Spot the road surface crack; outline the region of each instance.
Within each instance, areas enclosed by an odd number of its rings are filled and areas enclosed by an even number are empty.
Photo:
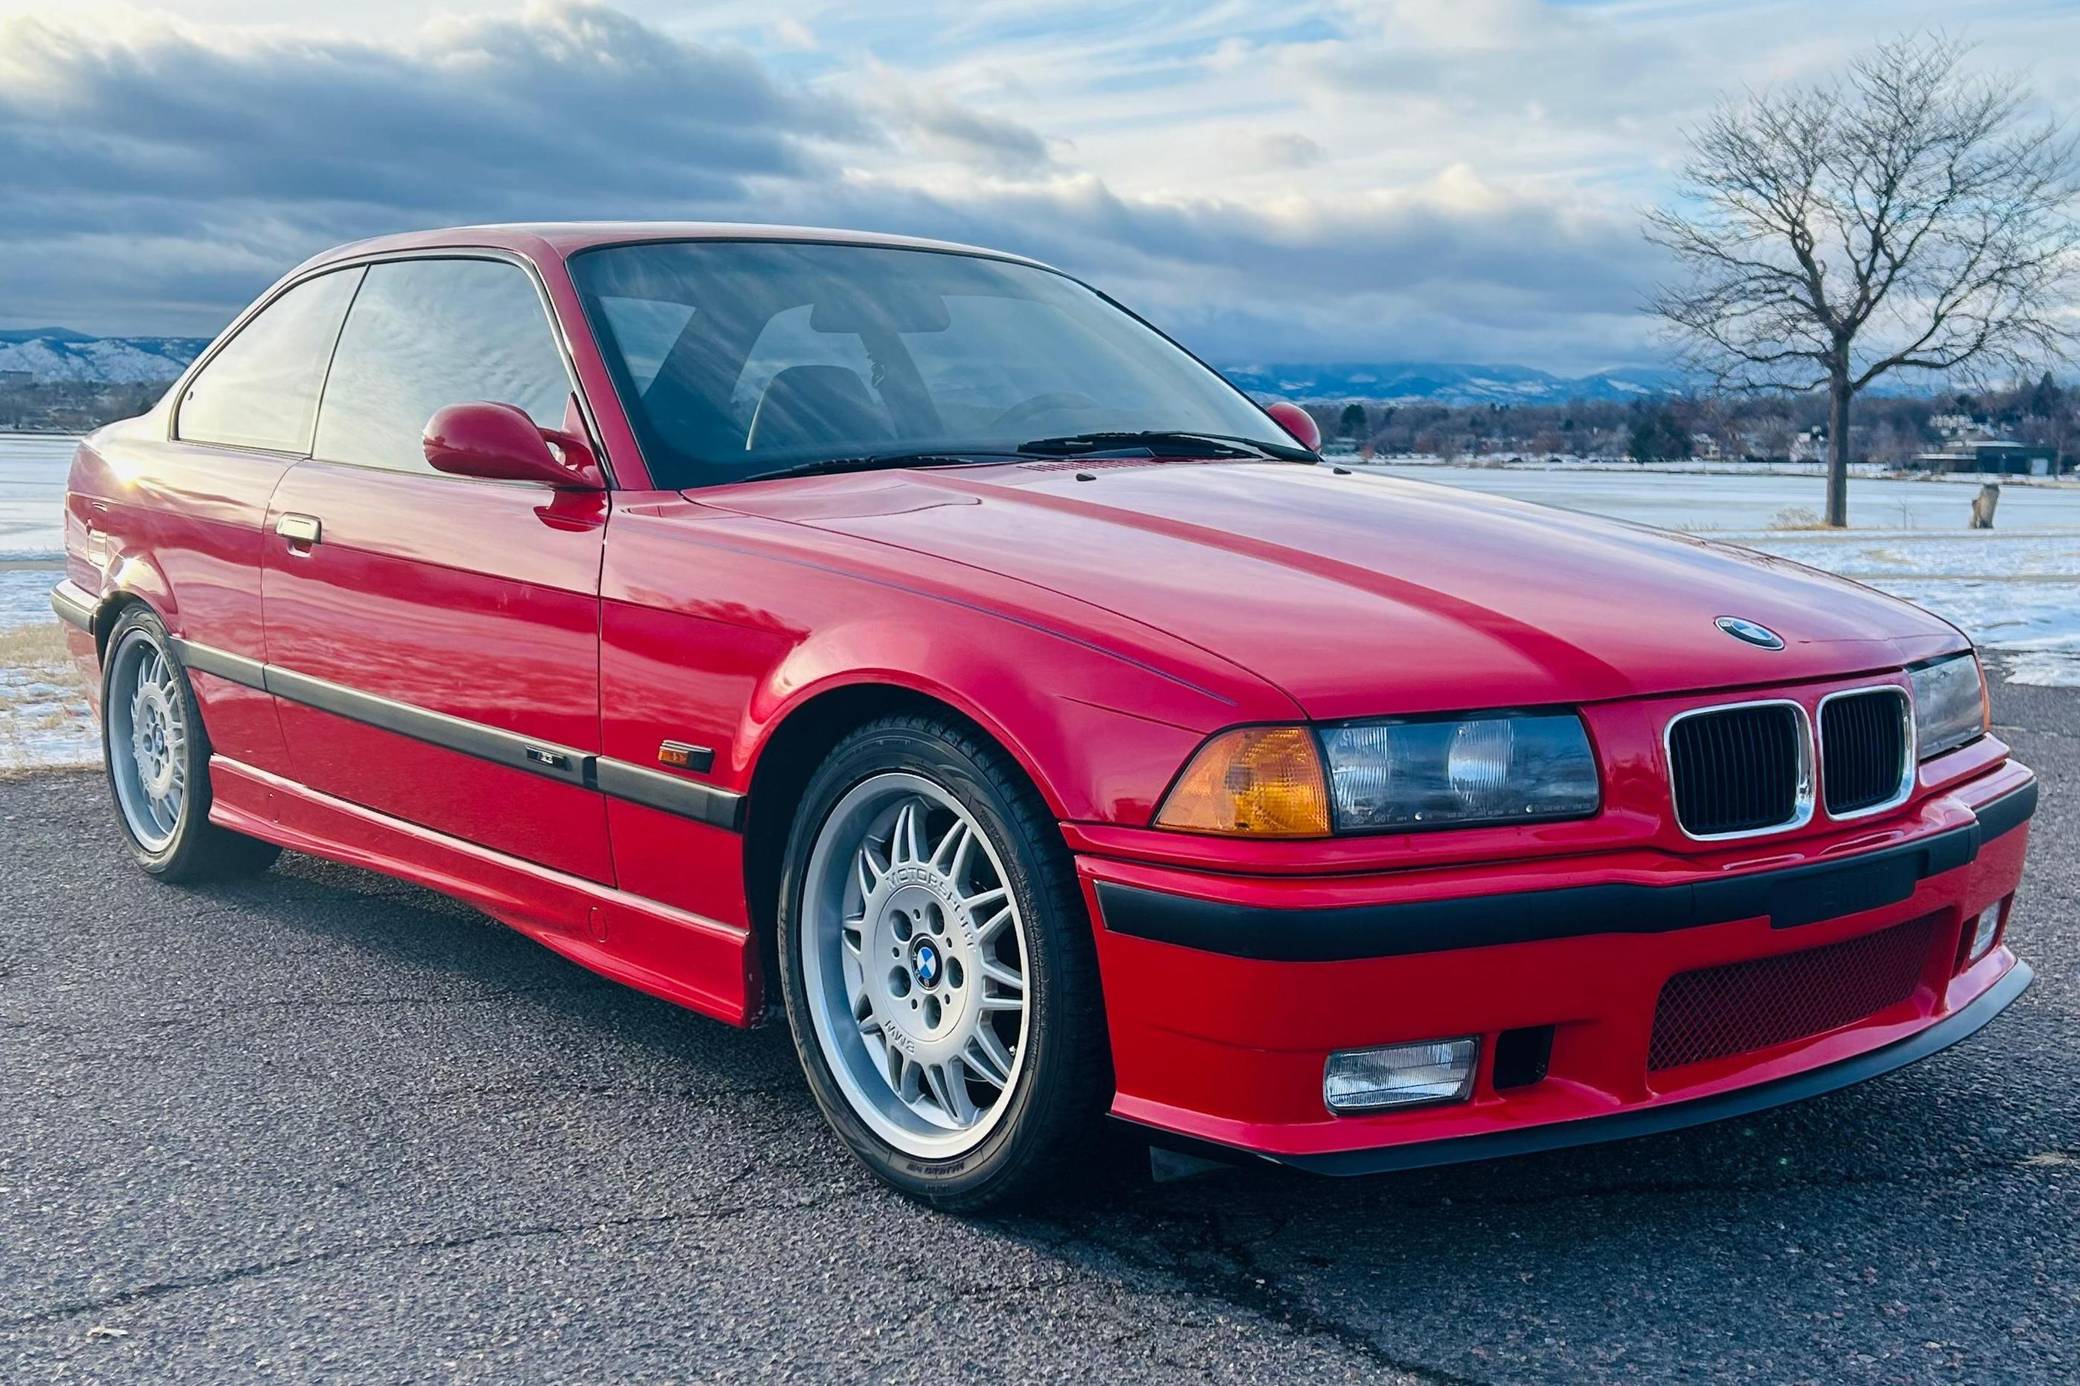
[[[807,1211],[859,1195],[857,1190],[845,1190],[821,1197],[780,1204],[745,1202],[651,1214],[636,1214],[570,1223],[542,1223],[480,1229],[437,1237],[326,1248],[303,1254],[237,1266],[204,1275],[171,1279],[124,1289],[102,1296],[63,1303],[0,1322],[0,1329],[12,1331],[153,1301],[173,1295],[212,1288],[359,1257],[450,1251],[494,1243],[599,1232],[720,1221],[751,1213]],[[741,1173],[724,1184],[736,1183]]]

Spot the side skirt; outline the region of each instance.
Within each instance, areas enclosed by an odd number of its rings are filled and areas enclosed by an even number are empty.
[[[213,797],[210,820],[226,828],[305,853],[407,880],[467,902],[580,965],[626,985],[738,1026],[749,1026],[762,1012],[750,931],[524,861],[354,805],[237,761],[216,755],[210,762]],[[670,974],[637,961],[613,945],[624,934],[666,944],[644,950],[672,959]]]

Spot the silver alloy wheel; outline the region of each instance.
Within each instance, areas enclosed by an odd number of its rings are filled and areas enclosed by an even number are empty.
[[[112,657],[106,708],[109,769],[128,829],[141,846],[154,853],[166,850],[178,828],[186,801],[186,743],[188,732],[178,670],[163,650],[141,630],[126,632]]]
[[[1021,1072],[1026,1046],[1026,929],[998,853],[973,815],[941,786],[917,774],[890,771],[867,778],[838,800],[818,832],[805,873],[798,937],[808,1009],[822,1055],[853,1111],[881,1138],[907,1155],[949,1159],[973,1149],[1002,1119]]]

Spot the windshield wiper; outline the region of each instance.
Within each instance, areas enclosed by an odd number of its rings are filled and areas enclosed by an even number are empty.
[[[973,453],[964,455],[928,452],[911,453],[886,453],[847,457],[819,458],[739,478],[740,482],[838,473],[916,467],[943,467],[973,465],[986,456],[1008,456],[1012,454]]]
[[[1312,462],[1317,458],[1296,444],[1288,446],[1244,437],[1176,430],[1149,430],[1141,431],[1098,431],[1037,439],[1019,445],[1019,452],[1061,455],[1078,455],[1125,448],[1143,447],[1156,456],[1202,457],[1253,457]]]

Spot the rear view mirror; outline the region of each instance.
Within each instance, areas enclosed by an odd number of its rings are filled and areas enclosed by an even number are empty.
[[[443,473],[491,479],[535,482],[561,489],[600,490],[604,484],[590,451],[577,436],[540,428],[524,411],[513,405],[489,402],[472,402],[447,406],[431,417],[422,436],[422,448],[429,465]],[[564,454],[560,459],[551,446],[552,440]]]

